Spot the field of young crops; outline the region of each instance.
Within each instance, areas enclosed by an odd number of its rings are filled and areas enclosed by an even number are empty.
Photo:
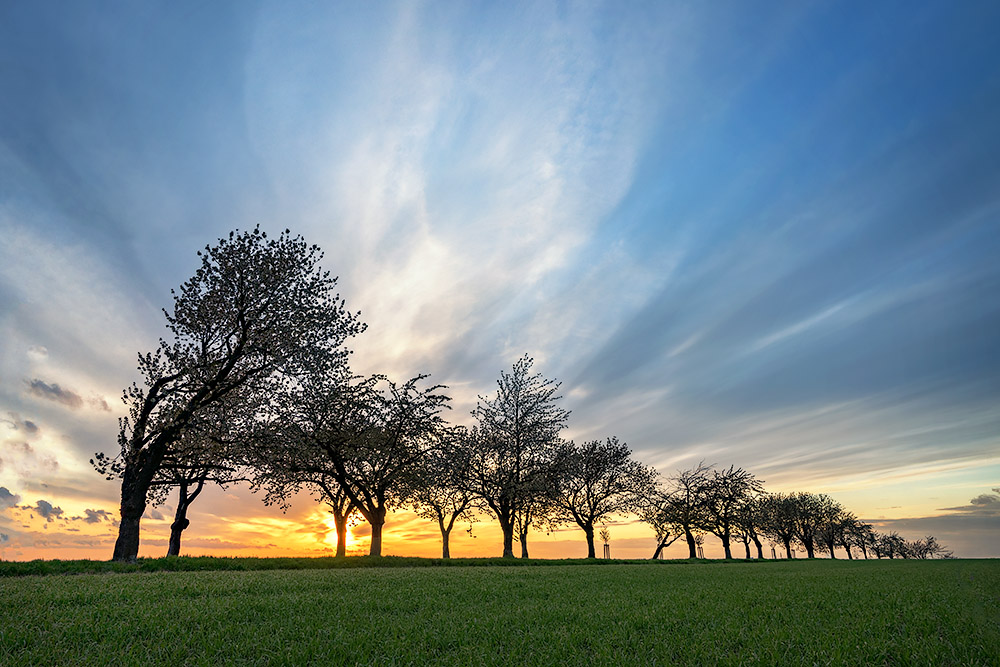
[[[521,567],[396,567],[234,571],[178,571],[0,577],[0,665],[159,663],[163,664],[269,663],[465,664],[855,664],[997,665],[1000,661],[1000,561],[817,561],[688,564],[650,563]]]

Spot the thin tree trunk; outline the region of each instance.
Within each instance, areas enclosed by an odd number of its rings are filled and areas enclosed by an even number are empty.
[[[446,528],[443,520],[443,516],[439,515],[438,518],[439,526],[442,537],[442,559],[450,559],[449,539],[452,525]]]
[[[179,483],[178,502],[173,523],[171,525],[171,531],[168,546],[167,556],[179,556],[182,532],[188,527],[190,523],[186,516],[189,503],[188,495],[187,491],[188,487],[186,483]]]
[[[848,543],[844,543],[844,547],[846,552],[847,557],[850,561],[854,559],[852,553],[850,545]]]
[[[754,542],[758,555],[758,559],[764,560],[764,556],[762,548],[762,543],[756,535],[753,535],[752,538]]]
[[[346,557],[347,527],[348,516],[337,511],[333,512],[337,537],[337,543],[335,555],[336,558],[342,558]]]
[[[750,561],[752,557],[750,547],[750,541],[748,540],[747,539],[744,543],[746,555],[745,554],[745,559]]]
[[[790,539],[788,540],[783,540],[784,545],[786,550],[786,558],[790,560],[792,558],[790,544]]]
[[[592,525],[588,527],[584,527],[587,543],[588,549],[588,553],[587,558],[592,559],[596,559],[596,554],[594,538],[594,530]]]
[[[520,530],[521,556],[522,559],[529,559],[527,544],[528,529]]]
[[[815,549],[814,545],[811,541],[807,541],[804,543],[807,553],[807,558],[811,559],[815,558]]]
[[[661,541],[657,543],[657,546],[651,559],[654,560],[658,559],[664,547],[664,543]]]
[[[831,543],[828,544],[831,559],[836,559],[835,550],[835,544],[831,542]]]
[[[730,535],[728,532],[724,532],[721,538],[723,544],[724,550],[724,555],[725,559],[730,560],[732,559],[731,547],[730,540]]]

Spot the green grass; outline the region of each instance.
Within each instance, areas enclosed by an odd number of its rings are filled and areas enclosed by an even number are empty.
[[[581,565],[525,567],[412,567],[234,571],[158,572],[119,574],[0,578],[0,665],[161,663],[165,664],[539,664],[988,665],[1000,663],[1000,561],[797,561],[759,563],[718,563],[697,567],[645,564]]]

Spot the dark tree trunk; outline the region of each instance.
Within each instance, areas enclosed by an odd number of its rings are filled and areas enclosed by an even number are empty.
[[[749,540],[748,540],[744,542],[745,550],[746,553],[745,558],[747,560],[751,560],[752,557],[750,548],[750,544]]]
[[[113,552],[113,561],[120,562],[133,562],[137,559],[140,534],[140,522],[147,505],[147,499],[148,484],[141,484],[134,469],[127,466],[123,474],[122,489],[122,498],[120,508],[121,516],[118,535]]]
[[[187,504],[183,504],[179,503],[176,511],[174,520],[171,526],[171,531],[169,540],[167,556],[179,556],[180,550],[182,532],[190,525],[190,521],[186,518]]]
[[[587,543],[588,549],[588,553],[587,558],[592,559],[596,559],[596,554],[594,538],[594,534],[593,525],[588,527],[584,527]]]
[[[382,553],[382,534],[385,521],[386,510],[384,506],[370,513],[369,521],[371,526],[371,539],[369,556],[381,557]]]
[[[689,558],[693,559],[697,558],[697,554],[695,538],[691,531],[685,526],[684,533],[685,531],[685,537],[689,547]]]
[[[443,517],[440,513],[438,516],[438,522],[442,537],[442,559],[450,559],[449,539],[451,530],[454,524],[454,517],[450,523],[446,528]]]
[[[849,560],[853,560],[853,557],[850,545],[848,543],[844,543],[844,547],[847,557]]]
[[[724,555],[725,559],[730,560],[732,559],[731,546],[731,538],[729,532],[725,531],[721,537],[721,539],[724,549]]]
[[[339,512],[334,512],[335,527],[337,536],[337,543],[335,557],[340,558],[346,557],[347,523],[348,519],[347,515]]]
[[[664,547],[664,543],[659,541],[652,557],[653,561],[659,558],[662,551]]]
[[[792,559],[790,544],[791,540],[789,539],[783,539],[783,543],[786,550],[786,559]]]
[[[512,523],[502,520],[500,522],[503,538],[503,552],[502,556],[505,558],[514,558],[513,547],[513,533],[514,531]]]
[[[832,559],[836,559],[835,550],[835,543],[831,542],[826,546],[828,546],[830,553],[831,560]]]
[[[815,547],[812,541],[803,542],[807,552],[807,558],[811,559],[815,558]]]
[[[759,538],[755,535],[753,535],[752,538],[756,548],[758,556],[757,557],[762,560],[764,559],[764,556],[762,548],[762,544]]]
[[[527,544],[528,527],[520,531],[521,555],[521,559],[529,559]]]

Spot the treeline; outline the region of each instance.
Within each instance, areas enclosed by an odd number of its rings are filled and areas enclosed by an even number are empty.
[[[495,393],[479,397],[471,427],[453,426],[444,417],[450,400],[443,386],[430,384],[424,374],[400,382],[384,375],[358,376],[350,372],[347,341],[366,328],[334,290],[336,280],[318,266],[323,254],[287,230],[274,239],[258,229],[233,233],[201,251],[201,267],[173,295],[173,310],[165,312],[169,334],[154,352],[139,355],[141,379],[122,394],[130,414],[120,422],[117,455],[97,454],[92,464],[109,479],[121,479],[121,518],[113,560],[132,561],[138,554],[140,521],[150,504],[161,504],[176,489],[177,501],[167,554],[178,555],[189,509],[207,485],[249,482],[269,503],[285,507],[300,491],[309,491],[333,513],[338,537],[337,555],[344,555],[347,526],[359,517],[371,525],[370,555],[381,555],[383,528],[388,512],[407,507],[439,526],[444,557],[449,557],[449,537],[456,523],[488,516],[502,529],[504,557],[513,557],[515,541],[527,558],[530,530],[573,524],[583,531],[591,558],[595,557],[595,530],[613,517],[636,516],[651,526],[657,539],[654,558],[675,541],[685,539],[692,558],[706,533],[718,536],[729,559],[734,541],[764,558],[762,540],[782,545],[788,558],[793,544],[804,547],[809,557],[843,547],[850,559],[856,550],[866,557],[925,557],[949,555],[933,538],[908,543],[896,534],[880,535],[824,494],[766,494],[760,481],[742,468],[717,469],[702,465],[666,478],[633,459],[631,449],[614,437],[578,444],[561,438],[570,413],[559,405],[559,383],[535,373],[527,355],[499,376]]]

